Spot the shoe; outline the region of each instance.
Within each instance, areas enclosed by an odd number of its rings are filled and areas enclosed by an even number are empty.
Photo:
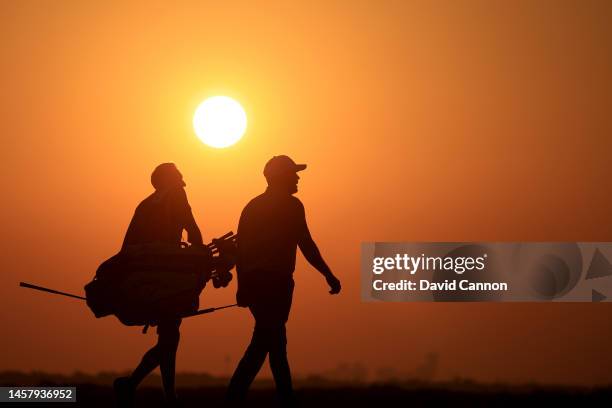
[[[114,388],[117,407],[122,408],[129,408],[134,407],[135,401],[135,388],[132,383],[129,377],[120,377],[115,379],[113,383],[113,388]]]

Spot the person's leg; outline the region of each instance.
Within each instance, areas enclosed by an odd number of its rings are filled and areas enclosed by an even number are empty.
[[[271,319],[268,336],[269,340],[269,361],[272,373],[275,381],[277,393],[279,395],[282,405],[292,405],[294,402],[294,397],[290,369],[287,357],[287,352],[286,348],[287,344],[286,329],[285,325],[288,319],[292,301],[293,285],[292,281],[286,288],[285,296],[279,296],[274,309],[275,313],[271,315]]]
[[[117,400],[117,405],[120,407],[132,407],[134,404],[135,391],[137,387],[147,375],[151,373],[159,364],[160,353],[159,352],[159,339],[157,344],[146,352],[139,364],[130,376],[117,378],[113,384]]]
[[[143,356],[141,361],[129,378],[134,388],[138,386],[146,376],[152,372],[159,364],[159,344],[157,344],[147,351]]]
[[[245,399],[249,388],[263,364],[265,360],[268,350],[265,334],[257,323],[257,318],[251,341],[237,367],[230,381],[226,396],[227,400],[237,401],[241,401]],[[251,309],[252,315],[257,316],[252,307]]]
[[[271,369],[275,382],[277,392],[283,405],[290,404],[293,402],[293,391],[291,375],[286,350],[286,331],[284,322],[275,328],[270,328],[270,334],[269,361]]]
[[[178,348],[180,337],[179,327],[181,323],[180,319],[161,322],[158,327],[158,335],[159,363],[165,396],[167,401],[173,401],[176,399],[175,386],[175,369],[176,353]]]

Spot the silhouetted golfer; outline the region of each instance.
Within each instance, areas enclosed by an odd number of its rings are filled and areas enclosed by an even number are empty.
[[[131,245],[147,244],[152,243],[180,244],[183,230],[187,230],[189,242],[194,245],[203,245],[202,235],[195,221],[184,189],[185,183],[181,174],[173,163],[163,163],[155,168],[151,176],[151,182],[156,190],[138,205],[127,231],[121,251],[129,251]],[[181,318],[171,318],[160,321],[157,328],[158,340],[157,344],[144,355],[141,362],[129,377],[122,377],[115,380],[114,386],[120,406],[129,406],[133,404],[134,394],[136,387],[150,372],[159,365],[166,399],[171,404],[176,401],[175,388],[175,360],[180,336],[179,329]]]
[[[230,401],[241,401],[245,399],[248,390],[268,354],[271,368],[281,402],[285,405],[291,405],[293,401],[292,382],[286,352],[286,324],[290,310],[294,285],[293,274],[295,268],[296,250],[298,245],[306,259],[326,278],[331,294],[339,294],[341,287],[340,282],[333,274],[323,259],[311,236],[306,222],[304,206],[293,194],[297,192],[298,172],[305,169],[306,165],[298,165],[287,156],[275,156],[265,165],[264,172],[268,185],[266,191],[249,202],[241,214],[238,230],[238,248],[237,267],[238,283],[237,302],[241,306],[249,308],[255,319],[255,326],[251,341],[230,382],[227,397]]]

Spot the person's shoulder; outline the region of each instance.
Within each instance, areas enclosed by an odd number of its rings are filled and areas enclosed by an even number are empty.
[[[261,194],[251,199],[245,206],[243,210],[243,213],[252,210],[252,209],[257,207],[263,202],[265,198],[264,194]]]
[[[302,210],[304,209],[304,205],[303,204],[299,198],[293,195],[290,195],[289,198],[288,202],[294,207],[298,209]]]
[[[141,201],[140,202],[136,207],[136,211],[139,211],[149,206],[153,202],[156,200],[157,196],[156,197],[156,192],[154,192],[148,196]]]
[[[291,195],[287,198],[286,203],[286,207],[290,213],[297,217],[304,217],[305,215],[305,209],[303,204],[300,199],[292,195]]]
[[[245,225],[251,223],[258,218],[262,208],[266,206],[262,203],[263,199],[263,193],[251,199],[246,205],[245,205],[240,214],[239,229],[244,229]]]
[[[250,200],[244,208],[243,210],[243,214],[253,211],[258,211],[259,209],[272,207],[277,208],[286,208],[288,207],[294,210],[304,211],[304,207],[301,201],[296,197],[292,195],[273,195],[265,192]]]

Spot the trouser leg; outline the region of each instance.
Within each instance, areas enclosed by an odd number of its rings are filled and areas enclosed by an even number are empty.
[[[277,392],[283,404],[289,404],[293,402],[293,391],[291,375],[287,355],[286,346],[287,342],[285,325],[284,322],[278,326],[269,329],[269,361],[272,373],[275,381]]]
[[[137,387],[147,375],[151,373],[159,364],[160,359],[159,344],[157,344],[147,351],[144,355],[141,361],[131,375],[130,379],[134,387]]]
[[[157,344],[146,352],[139,364],[130,376],[130,380],[134,387],[138,386],[146,376],[159,366],[162,376],[162,382],[167,395],[174,397],[175,365],[176,353],[180,338],[179,326],[180,322],[173,321],[169,322],[160,323],[158,327],[158,340]]]
[[[269,293],[264,293],[248,307],[255,318],[255,327],[251,341],[230,382],[227,395],[228,399],[239,400],[245,398],[249,388],[264,362],[267,354],[270,353],[270,364],[280,397],[283,401],[291,399],[292,393],[291,377],[286,352],[286,335],[285,326],[291,306],[293,287],[293,280],[277,285],[268,287]]]
[[[227,393],[227,399],[232,400],[245,400],[249,388],[263,364],[265,360],[268,351],[264,339],[256,325],[251,341],[237,367],[230,381]]]
[[[171,400],[176,399],[175,388],[175,371],[176,353],[178,348],[180,337],[180,333],[179,328],[180,324],[180,320],[160,323],[158,330],[159,337],[157,346],[159,349],[159,362],[163,386],[166,399]]]

